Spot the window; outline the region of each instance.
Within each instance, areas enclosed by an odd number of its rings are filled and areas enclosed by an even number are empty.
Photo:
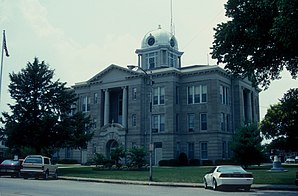
[[[194,143],[188,143],[188,159],[194,159]]]
[[[193,132],[195,127],[195,114],[191,113],[187,115],[188,119],[187,118],[188,125],[188,130],[189,132]]]
[[[71,150],[68,146],[65,150],[65,158],[71,158]]]
[[[44,158],[44,164],[49,165],[50,163],[49,159],[48,158]]]
[[[164,114],[160,114],[158,115],[152,115],[152,132],[164,132],[165,130],[165,118]]]
[[[86,112],[90,111],[90,97],[88,96],[86,96],[82,98],[82,112]]]
[[[133,100],[136,100],[137,98],[137,88],[132,88],[132,96]]]
[[[201,113],[200,116],[200,130],[202,131],[206,131],[207,129],[207,113]]]
[[[98,93],[94,93],[94,104],[97,104],[98,102]]]
[[[230,126],[230,114],[226,114],[226,122],[227,128],[227,132],[230,132],[231,131]]]
[[[207,101],[207,86],[206,85],[202,85],[202,103],[206,103]]]
[[[162,50],[162,64],[165,65],[166,65],[166,55],[167,51],[166,50]]]
[[[232,152],[231,148],[232,142],[230,141],[228,141],[227,146],[227,150],[228,148],[227,152],[228,150],[227,158],[231,158],[232,156]]]
[[[227,142],[225,141],[223,141],[222,144],[222,158],[225,159],[229,157],[227,157],[228,153],[227,146]]]
[[[203,160],[207,160],[208,158],[208,146],[207,142],[201,142],[200,144],[201,150],[200,148],[201,152],[201,159]]]
[[[95,154],[96,152],[96,143],[93,143],[92,146],[92,153]]]
[[[136,127],[136,114],[132,114],[132,126],[135,127]]]
[[[187,94],[188,98],[187,99],[189,104],[206,103],[207,101],[207,86],[205,85],[199,85],[197,86],[189,86],[187,89]]]
[[[225,118],[225,114],[223,113],[221,113],[221,131],[223,131],[224,133],[225,129],[225,120],[226,122]]]
[[[163,87],[156,87],[158,88],[153,88],[153,105],[161,105],[165,103],[165,88]]]
[[[178,160],[178,158],[180,154],[180,142],[177,142],[176,145],[176,157]]]
[[[223,104],[227,104],[225,105],[229,104],[229,89],[226,87],[222,85],[220,85],[220,103]]]
[[[155,52],[147,54],[146,54],[145,58],[146,57],[147,68],[149,69],[156,68],[156,61],[157,53]]]
[[[221,131],[225,132],[229,132],[231,131],[230,128],[230,114],[221,113],[220,122],[221,120]]]

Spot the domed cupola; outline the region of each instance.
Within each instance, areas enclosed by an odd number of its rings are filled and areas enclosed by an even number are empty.
[[[160,25],[159,28],[155,30],[149,32],[143,37],[141,48],[143,49],[152,47],[165,46],[171,47],[176,50],[178,50],[178,44],[176,39],[174,35],[169,32],[166,31],[160,28],[162,27]]]
[[[137,49],[136,52],[138,55],[138,66],[141,66],[145,70],[162,68],[166,67],[170,67],[181,68],[181,57],[183,53],[178,51],[178,44],[177,40],[173,34],[169,32],[164,30],[159,25],[158,29],[148,32],[144,37],[141,44],[141,49]]]

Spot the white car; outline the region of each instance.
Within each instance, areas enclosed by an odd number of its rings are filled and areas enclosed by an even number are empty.
[[[215,190],[216,190],[222,187],[227,187],[240,189],[244,189],[245,191],[249,191],[253,182],[253,177],[252,173],[246,171],[240,166],[225,165],[221,166],[217,166],[215,167],[203,177],[204,187],[206,188],[211,187]]]

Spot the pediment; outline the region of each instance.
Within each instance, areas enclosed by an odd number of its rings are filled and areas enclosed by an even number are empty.
[[[102,71],[90,79],[88,82],[92,83],[95,82],[107,83],[117,81],[121,81],[126,79],[124,78],[131,76],[136,75],[136,72],[130,70],[117,65],[112,64]]]

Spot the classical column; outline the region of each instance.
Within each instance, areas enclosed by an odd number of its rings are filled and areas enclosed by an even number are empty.
[[[126,86],[121,89],[123,89],[123,93],[122,106],[122,124],[124,128],[127,128],[127,110],[128,106],[127,103],[128,105],[127,100],[127,88]]]
[[[107,89],[103,90],[105,91],[105,95],[104,106],[104,125],[108,124],[109,122],[109,115],[110,105],[109,94],[109,90]]]

